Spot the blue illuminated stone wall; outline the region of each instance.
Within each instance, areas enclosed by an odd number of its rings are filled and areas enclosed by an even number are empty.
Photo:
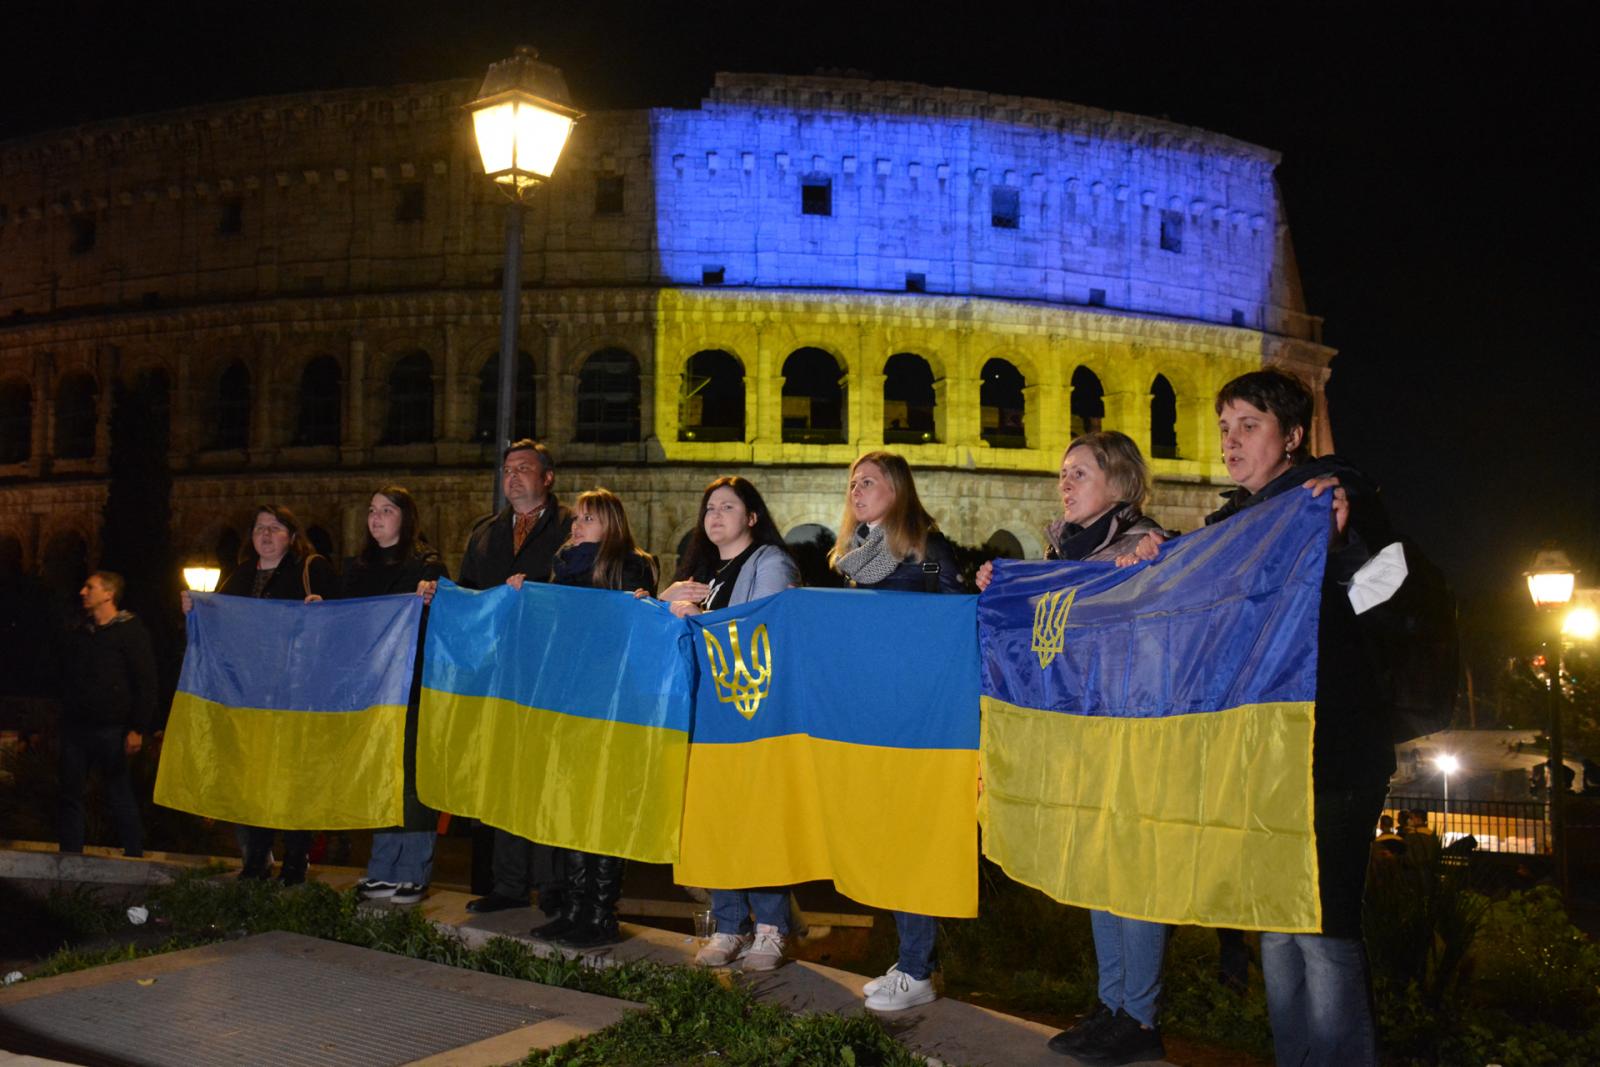
[[[726,285],[904,290],[921,282],[928,292],[1030,299],[1146,312],[1263,329],[1269,325],[1279,209],[1272,175],[1278,156],[1268,150],[1172,123],[1057,103],[900,84],[721,74],[711,96],[698,111],[656,110],[650,115],[658,252],[664,281],[697,285],[718,268]],[[827,184],[831,215],[802,213],[802,184]]]

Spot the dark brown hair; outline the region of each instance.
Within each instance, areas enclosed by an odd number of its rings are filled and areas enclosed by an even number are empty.
[[[1285,438],[1298,426],[1302,437],[1291,455],[1292,462],[1298,464],[1310,459],[1311,424],[1314,410],[1314,397],[1299,379],[1277,368],[1266,368],[1239,376],[1226,383],[1216,396],[1215,410],[1218,415],[1229,402],[1242,401],[1275,417]]]
[[[761,494],[749,480],[739,476],[724,476],[713,480],[704,488],[695,528],[691,535],[690,544],[680,560],[675,581],[694,580],[697,573],[709,573],[719,561],[719,552],[705,532],[705,515],[711,495],[718,489],[727,488],[737,495],[750,514],[756,516],[756,523],[750,530],[754,545],[775,545],[787,553],[788,546],[769,513]]]

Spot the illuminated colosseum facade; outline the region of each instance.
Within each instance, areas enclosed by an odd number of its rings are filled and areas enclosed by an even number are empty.
[[[837,526],[846,464],[862,450],[890,446],[913,462],[926,503],[957,542],[1041,552],[1041,526],[1057,512],[1053,472],[1072,433],[1091,424],[1127,431],[1156,458],[1155,513],[1170,526],[1194,528],[1227,482],[1217,456],[1210,397],[1225,379],[1265,363],[1287,366],[1318,392],[1317,448],[1332,446],[1321,398],[1331,352],[1305,312],[1271,151],[1192,127],[1069,104],[889,82],[722,74],[701,107],[591,114],[529,214],[523,266],[520,426],[553,448],[562,495],[600,483],[623,494],[641,540],[671,565],[710,475],[743,472],[763,489],[782,529]],[[396,481],[418,494],[426,530],[455,563],[469,525],[488,510],[504,206],[482,175],[462,108],[478,86],[466,81],[257,99],[59,130],[0,145],[0,550],[28,570],[69,569],[97,557],[114,382],[142,391],[169,411],[175,541],[184,553],[230,552],[258,500],[289,502],[338,554],[358,546],[370,491]]]

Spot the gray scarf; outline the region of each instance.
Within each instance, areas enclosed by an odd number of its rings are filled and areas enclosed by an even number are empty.
[[[884,529],[882,525],[872,529],[864,539],[859,526],[852,536],[850,551],[838,558],[835,565],[837,570],[859,585],[875,585],[889,576],[902,562],[892,554],[886,540]]]

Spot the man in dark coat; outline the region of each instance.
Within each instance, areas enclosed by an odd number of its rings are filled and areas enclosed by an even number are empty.
[[[459,585],[473,589],[490,589],[519,574],[529,581],[549,581],[555,552],[568,538],[572,522],[572,513],[558,502],[552,492],[554,480],[553,460],[544,446],[524,438],[512,443],[503,454],[502,485],[507,504],[500,512],[479,522],[470,534],[460,570]],[[538,890],[541,910],[551,915],[559,905],[564,872],[558,866],[559,851],[497,829],[493,831],[491,891],[468,904],[468,910],[480,913],[527,906],[530,890]]]
[[[62,665],[63,716],[60,742],[59,844],[62,853],[82,853],[85,837],[84,799],[89,771],[98,770],[125,855],[142,856],[142,827],[131,781],[129,759],[139,751],[153,718],[156,702],[156,667],[149,634],[141,621],[118,607],[125,582],[114,572],[98,571],[89,577],[80,591],[80,600],[88,618],[68,634]]]

